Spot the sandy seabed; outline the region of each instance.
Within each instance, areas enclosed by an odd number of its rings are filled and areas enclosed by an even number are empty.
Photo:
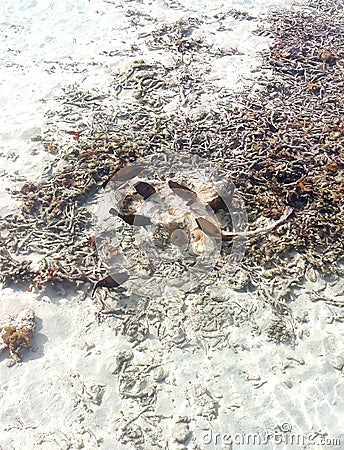
[[[240,269],[231,285],[224,278],[205,282],[200,291],[147,298],[122,291],[107,295],[103,290],[92,297],[82,284],[67,290],[64,286],[48,286],[30,291],[17,286],[3,287],[1,291],[0,329],[20,323],[30,327],[30,320],[17,317],[28,309],[35,313],[35,325],[30,348],[21,350],[18,363],[9,353],[8,345],[0,346],[0,448],[7,449],[209,449],[243,448],[247,449],[340,448],[344,441],[343,426],[343,279],[339,277],[322,278],[316,270],[309,270],[303,282],[290,292],[288,318],[278,320],[274,309],[252,290],[246,289],[247,273]],[[65,167],[65,155],[75,150],[80,143],[65,131],[80,129],[101,136],[101,124],[125,109],[132,94],[130,82],[122,92],[114,86],[123,74],[129,74],[141,60],[172,67],[180,55],[168,41],[153,42],[165,25],[173,36],[188,25],[192,31],[180,40],[199,42],[200,52],[211,47],[211,67],[200,71],[207,81],[202,94],[198,92],[187,103],[181,80],[176,77],[169,103],[163,107],[166,115],[181,110],[192,115],[216,107],[218,99],[213,93],[214,85],[228,96],[255,89],[260,66],[259,52],[268,48],[272,41],[268,34],[253,34],[254,30],[264,25],[264,15],[271,8],[293,8],[288,2],[269,2],[173,1],[72,1],[62,2],[28,1],[2,3],[0,32],[3,45],[0,51],[1,108],[0,155],[1,166],[0,189],[2,219],[21,210],[21,201],[9,191],[21,188],[26,183],[41,183]],[[113,311],[128,303],[127,314],[104,314],[104,301]],[[91,95],[86,107],[79,99]],[[87,206],[93,213],[98,199]],[[184,65],[188,60],[188,50],[185,46]],[[35,264],[41,262],[37,254]]]

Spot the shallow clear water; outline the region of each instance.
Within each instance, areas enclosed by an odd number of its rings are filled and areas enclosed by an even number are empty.
[[[1,215],[14,211],[17,204],[5,189],[17,187],[26,179],[35,180],[40,178],[45,168],[55,157],[45,152],[33,138],[49,130],[47,111],[60,108],[57,98],[63,88],[74,83],[106,93],[110,82],[112,70],[125,63],[127,56],[140,58],[145,51],[142,45],[133,56],[132,46],[137,44],[139,34],[149,32],[159,24],[187,17],[212,17],[231,8],[248,11],[251,15],[261,15],[271,6],[290,6],[288,2],[210,1],[115,1],[111,2],[86,0],[44,1],[18,1],[1,1],[0,12],[0,181]],[[170,375],[168,383],[159,385],[156,406],[157,415],[166,416],[162,434],[172,448],[180,448],[168,433],[176,417],[189,416],[194,422],[194,432],[202,449],[225,448],[224,437],[226,433],[274,432],[274,428],[287,422],[294,433],[305,434],[315,431],[328,434],[330,438],[340,437],[343,414],[343,380],[340,370],[333,368],[333,354],[342,355],[344,335],[342,323],[330,324],[329,311],[321,302],[312,303],[304,290],[295,296],[294,312],[301,322],[305,316],[309,322],[308,335],[298,349],[276,347],[257,336],[251,336],[252,328],[246,325],[240,328],[240,314],[233,310],[230,315],[237,324],[228,339],[230,348],[208,349],[206,345],[189,349],[167,348],[152,338],[147,347],[135,354],[142,366],[147,361],[153,366],[155,357]],[[125,448],[115,440],[121,418],[119,411],[123,409],[126,419],[141,412],[142,406],[139,401],[123,402],[118,393],[120,383],[113,373],[114,357],[120,349],[131,346],[109,326],[95,323],[96,307],[91,299],[83,302],[68,298],[68,294],[57,299],[47,296],[37,301],[34,294],[13,292],[6,288],[0,307],[2,315],[30,305],[43,322],[36,341],[38,348],[44,348],[43,354],[28,360],[18,367],[8,369],[3,358],[0,363],[0,397],[2,404],[0,442],[6,449],[35,448],[78,448],[81,439],[87,449],[100,448]],[[220,62],[215,69],[221,83],[234,90],[239,87],[242,76],[253,77],[249,70],[257,66],[256,52],[268,45],[269,41],[251,34],[256,24],[230,19],[227,25],[232,29],[227,36],[243,53],[230,68]],[[248,298],[238,294],[234,301],[258,311],[257,316],[262,323],[268,313],[253,295]],[[220,412],[218,419],[200,418],[198,410],[205,401]],[[94,385],[105,385],[105,394],[100,405],[88,403]],[[157,22],[132,16],[135,10],[151,15]],[[212,393],[212,398],[197,390],[198,383],[206,385]],[[212,42],[221,40],[210,24],[207,31]],[[271,444],[253,448],[294,448],[288,444],[275,445]],[[221,436],[207,444],[209,429]],[[188,318],[185,326],[193,330],[192,318]],[[253,449],[244,443],[239,448]],[[334,444],[323,448],[341,448]],[[91,433],[99,437],[99,445]]]

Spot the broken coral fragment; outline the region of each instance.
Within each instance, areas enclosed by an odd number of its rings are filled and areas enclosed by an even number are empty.
[[[24,309],[16,316],[9,315],[1,321],[0,328],[0,335],[3,343],[0,347],[0,350],[8,348],[10,354],[14,361],[18,362],[20,359],[19,353],[22,349],[31,347],[31,338],[35,328],[34,313],[31,309]]]

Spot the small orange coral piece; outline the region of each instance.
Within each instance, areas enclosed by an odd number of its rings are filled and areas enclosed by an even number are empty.
[[[95,247],[96,241],[95,236],[90,236],[89,239],[89,247],[92,249],[96,248]]]
[[[331,163],[326,164],[325,169],[326,171],[333,172],[337,172],[338,168],[337,163],[335,162]]]
[[[335,202],[339,202],[340,200],[340,194],[336,193],[334,193],[333,196],[333,201]]]
[[[306,185],[306,177],[301,177],[296,181],[297,185],[301,192],[310,192],[310,190]]]
[[[67,131],[67,135],[68,134],[72,135],[74,140],[78,141],[81,133],[81,131]]]
[[[10,353],[15,359],[19,359],[18,357],[18,353],[21,349],[30,347],[31,343],[31,330],[28,328],[23,328],[18,330],[16,326],[12,325],[13,326],[8,326],[4,328],[5,333],[2,336],[3,341],[9,349]]]
[[[314,83],[310,82],[307,85],[306,90],[307,92],[312,91],[316,91],[320,89],[321,87],[322,86],[318,83]]]

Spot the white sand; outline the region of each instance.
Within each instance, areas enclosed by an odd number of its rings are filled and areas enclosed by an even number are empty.
[[[169,313],[158,323],[149,323],[149,337],[136,347],[118,332],[120,321],[113,317],[99,324],[95,317],[99,307],[92,298],[69,294],[16,292],[8,288],[1,290],[0,315],[15,314],[25,308],[33,309],[38,320],[32,349],[23,353],[22,362],[8,368],[9,356],[7,350],[0,353],[0,449],[122,449],[126,448],[213,449],[232,448],[225,443],[227,434],[278,432],[278,426],[289,423],[293,433],[301,435],[317,432],[331,438],[340,438],[343,446],[344,388],[343,382],[344,348],[343,321],[332,320],[331,308],[322,301],[312,301],[317,295],[343,302],[343,280],[326,283],[318,279],[301,287],[290,304],[296,336],[303,336],[297,347],[269,342],[264,332],[271,317],[271,309],[253,294],[242,294],[221,285],[208,287],[208,295],[202,299],[195,295],[184,298],[154,300],[150,306]],[[3,1],[1,5],[0,91],[0,175],[1,217],[19,207],[6,190],[20,187],[25,180],[38,181],[54,160],[54,156],[43,151],[40,144],[31,139],[52,129],[61,143],[71,143],[65,133],[68,125],[58,118],[60,89],[73,83],[106,94],[113,70],[128,63],[127,53],[132,45],[137,43],[139,34],[151,31],[157,24],[143,19],[137,25],[126,12],[132,10],[147,12],[161,24],[187,16],[210,17],[202,32],[219,47],[236,47],[243,54],[219,60],[208,77],[222,86],[236,91],[253,81],[258,63],[256,52],[268,46],[270,40],[250,34],[258,26],[256,21],[226,21],[227,31],[215,31],[213,16],[233,7],[259,16],[271,6],[288,6],[289,2],[218,1],[116,1],[112,2],[85,0],[55,2],[26,0],[19,2]],[[266,445],[244,444],[233,448],[270,449],[312,448],[286,444],[276,445],[271,441]],[[126,371],[116,372],[116,359],[125,350],[134,356]],[[138,395],[149,392],[157,396],[148,407],[143,404]],[[334,443],[314,448],[342,448]],[[114,107],[104,99],[104,112]],[[147,51],[142,45],[137,52],[140,58]],[[45,114],[50,110],[58,112],[50,119]],[[188,444],[177,443],[189,434]],[[86,123],[93,118],[87,116],[79,119]],[[210,429],[213,434],[212,442],[208,444]],[[188,345],[178,345],[186,337]]]

